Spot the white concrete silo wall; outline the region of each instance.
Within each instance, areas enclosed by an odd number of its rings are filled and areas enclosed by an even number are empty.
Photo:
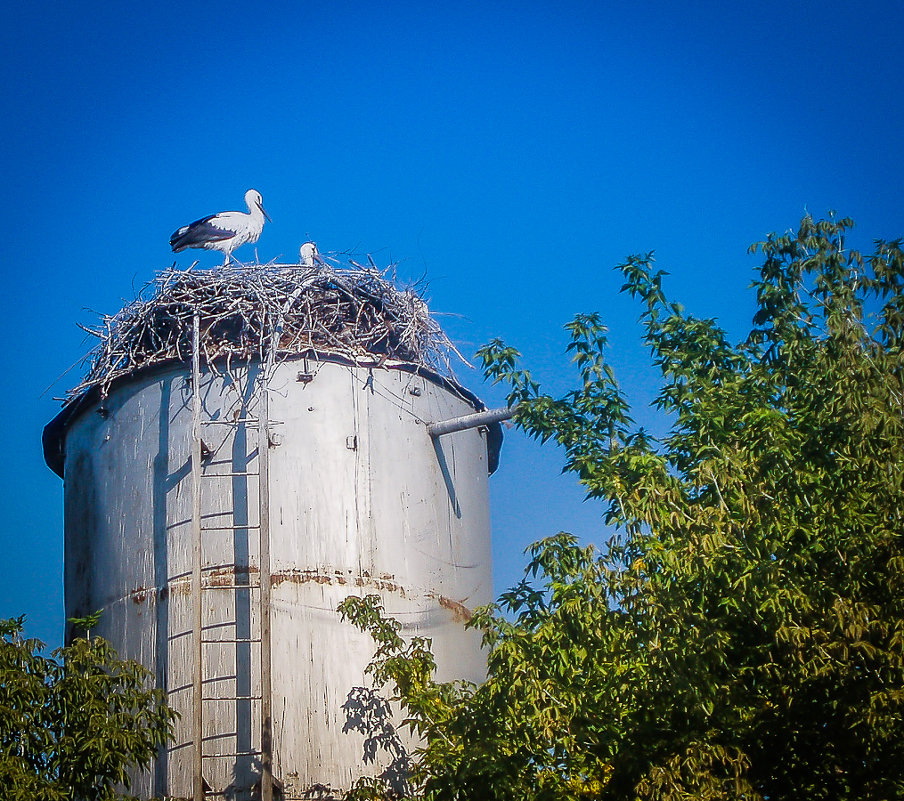
[[[477,634],[463,631],[461,611],[491,600],[486,440],[476,429],[442,443],[437,453],[422,423],[466,413],[471,406],[423,378],[393,370],[361,370],[323,362],[307,387],[296,382],[297,365],[283,364],[271,384],[271,418],[286,423],[273,429],[284,437],[283,444],[271,450],[271,509],[273,596],[274,711],[294,697],[303,699],[295,714],[275,715],[275,772],[286,781],[296,769],[303,789],[306,775],[332,787],[346,787],[361,770],[363,740],[348,735],[350,689],[362,685],[362,668],[372,654],[372,643],[350,627],[336,622],[335,606],[349,594],[380,594],[388,612],[404,624],[403,634],[432,636],[442,678],[483,678]]]
[[[313,381],[297,381],[302,361],[279,365],[269,384],[273,442],[269,456],[274,773],[290,798],[316,786],[344,789],[359,775],[377,773],[399,760],[390,741],[369,765],[364,761],[367,690],[363,670],[373,651],[371,640],[340,620],[335,607],[349,594],[381,596],[388,612],[403,623],[403,634],[432,637],[442,679],[483,677],[478,637],[461,626],[467,610],[491,600],[486,440],[477,429],[445,437],[435,448],[423,424],[470,412],[471,404],[434,382],[398,369],[368,369],[327,362],[308,362]],[[105,416],[85,410],[71,424],[66,435],[67,611],[105,608],[101,630],[124,654],[142,660],[167,686],[173,706],[182,714],[174,747],[152,776],[143,778],[135,789],[141,794],[190,795],[191,609],[188,591],[191,566],[190,388],[184,371],[170,371],[121,384],[105,403]],[[206,525],[258,523],[255,480],[236,478],[202,482],[202,513]],[[208,631],[254,638],[260,634],[255,592],[204,594],[204,621]],[[205,577],[235,563],[240,582],[254,578],[260,562],[254,531],[205,533]],[[223,751],[260,748],[259,737],[247,717],[257,718],[259,701],[205,703],[205,736],[217,738],[232,725],[232,740],[217,740]],[[205,472],[257,470],[257,433],[250,427],[212,426],[204,436],[214,450]],[[218,790],[230,784],[238,799],[254,780],[255,763],[224,759],[207,763],[208,780]],[[205,418],[235,415],[237,394],[228,382],[207,373],[201,383]],[[241,655],[239,672],[227,649],[207,648],[206,676],[246,673],[256,690],[261,666],[253,649]],[[211,685],[220,696],[249,694],[241,679]]]
[[[104,611],[96,633],[108,639],[126,657],[138,660],[153,672],[157,685],[171,690],[169,703],[190,721],[190,709],[185,709],[186,694],[175,689],[190,675],[190,627],[184,600],[190,551],[191,486],[189,478],[191,422],[188,387],[183,371],[172,371],[139,378],[121,386],[104,401],[89,405],[68,424],[65,436],[64,491],[65,519],[65,603],[67,617],[99,609]],[[175,791],[178,780],[167,781],[167,764],[177,773],[182,755],[175,752],[158,763],[152,773],[138,775],[132,789],[143,798]],[[177,742],[183,737],[184,717],[177,726]]]

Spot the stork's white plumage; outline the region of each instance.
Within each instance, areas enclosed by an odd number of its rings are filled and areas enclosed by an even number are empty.
[[[223,212],[203,218],[179,229],[171,236],[170,242],[173,252],[179,252],[187,248],[200,248],[219,251],[225,254],[224,265],[228,263],[232,253],[238,247],[249,242],[256,242],[260,237],[264,224],[264,219],[271,220],[263,207],[261,194],[252,188],[245,193],[245,201],[249,209],[248,213],[233,211]]]
[[[322,261],[316,243],[310,241],[303,244],[300,249],[299,255],[300,265],[307,267],[313,267]]]

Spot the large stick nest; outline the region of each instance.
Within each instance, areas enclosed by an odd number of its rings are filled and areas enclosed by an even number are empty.
[[[416,289],[399,290],[390,279],[392,267],[383,271],[351,262],[351,268],[340,269],[323,261],[314,266],[290,265],[232,265],[204,271],[166,269],[140,291],[138,298],[112,316],[103,316],[99,328],[82,327],[101,341],[84,359],[90,365],[85,379],[68,393],[67,401],[96,386],[104,396],[114,380],[139,368],[175,360],[191,363],[193,318],[199,315],[201,359],[210,366],[222,359],[228,372],[233,359],[241,363],[257,358],[264,362],[313,351],[338,354],[359,362],[394,360],[420,365],[451,378],[453,357],[467,363],[432,317],[426,303]]]

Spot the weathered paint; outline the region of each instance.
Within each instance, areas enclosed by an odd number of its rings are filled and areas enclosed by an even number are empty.
[[[324,361],[307,364],[314,380],[298,381],[298,362],[282,363],[269,381],[269,419],[273,421],[269,459],[273,743],[274,774],[287,798],[347,789],[356,777],[403,770],[408,735],[383,727],[387,704],[369,688],[363,671],[374,650],[369,638],[340,621],[335,607],[349,595],[377,594],[407,634],[432,637],[441,679],[482,679],[484,667],[477,634],[462,629],[471,609],[491,599],[486,433],[475,428],[431,440],[424,424],[475,411],[467,398],[426,377],[395,369],[371,369]],[[67,421],[65,430],[66,616],[104,609],[99,631],[126,655],[147,664],[181,716],[175,742],[133,789],[142,797],[191,795],[192,600],[191,595],[191,388],[186,369],[174,369],[135,377],[115,387],[102,406],[85,407]],[[202,525],[231,528],[204,532],[204,581],[210,586],[252,585],[245,589],[202,592],[205,639],[255,639],[260,635],[258,536],[258,516],[258,489],[254,475],[202,479]],[[260,750],[259,697],[260,651],[251,643],[204,645],[205,692],[220,700],[204,701],[205,752],[220,753]],[[257,433],[250,424],[206,426],[201,436],[211,453],[204,473],[257,472]],[[204,419],[228,420],[254,415],[255,383],[242,376],[237,384],[206,372],[201,383]],[[259,775],[259,756],[205,759],[205,779],[215,789],[243,799]]]

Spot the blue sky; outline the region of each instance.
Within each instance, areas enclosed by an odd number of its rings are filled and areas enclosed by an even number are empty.
[[[57,645],[62,629],[62,482],[43,465],[39,435],[77,374],[58,377],[91,346],[75,323],[92,324],[95,311],[113,313],[158,271],[172,264],[218,264],[217,253],[169,253],[168,237],[177,226],[218,210],[240,208],[244,190],[257,187],[272,218],[257,246],[261,259],[291,258],[309,237],[326,250],[373,254],[378,263],[398,262],[403,281],[426,277],[431,305],[465,353],[498,335],[519,348],[537,376],[555,390],[567,387],[562,326],[577,312],[600,311],[611,328],[612,361],[643,422],[657,385],[639,341],[638,308],[618,293],[619,277],[610,269],[630,253],[655,250],[659,265],[671,273],[665,289],[697,315],[716,316],[736,338],[745,334],[752,312],[750,243],[796,225],[806,209],[818,217],[833,209],[856,219],[855,245],[904,235],[903,5],[896,2],[399,3],[151,3],[132,9],[107,3],[43,3],[6,3],[0,36],[1,158],[5,187],[2,257],[6,296],[2,325],[5,457],[0,468],[2,494],[0,616],[29,615],[28,633]],[[559,475],[562,454],[510,432],[492,488],[496,590],[518,579],[526,544],[564,528],[597,543],[605,538],[598,505],[583,502],[575,481]],[[503,394],[464,369],[459,378],[495,406]]]

